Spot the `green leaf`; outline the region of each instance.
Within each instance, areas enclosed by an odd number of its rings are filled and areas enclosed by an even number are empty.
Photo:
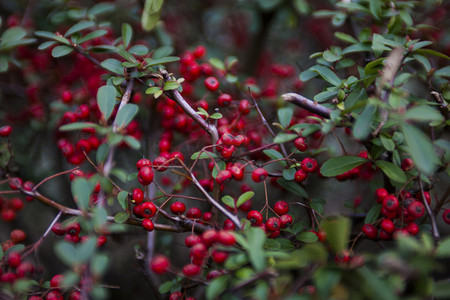
[[[430,62],[428,58],[422,55],[421,55],[416,54],[412,56],[418,61],[418,62],[422,64],[427,72],[429,72],[431,70],[431,66]]]
[[[408,120],[419,121],[428,122],[435,121],[440,122],[444,121],[444,117],[436,110],[430,106],[426,105],[419,105],[407,110],[405,114],[405,119]]]
[[[102,207],[98,207],[100,206],[94,208],[94,212],[92,220],[93,226],[94,224],[95,229],[102,229],[102,228],[105,224],[107,221],[107,214],[106,210]]]
[[[293,111],[292,107],[284,107],[286,108],[282,108],[278,109],[278,118],[280,122],[281,125],[285,128],[286,128],[290,125],[293,115]]]
[[[97,103],[100,110],[103,116],[104,120],[108,120],[113,110],[116,103],[116,89],[112,86],[106,86],[106,85],[99,88],[97,94]]]
[[[164,0],[146,0],[143,11],[141,19],[141,24],[142,28],[146,31],[149,31],[153,29],[156,25],[159,20],[160,14],[160,13]]]
[[[79,130],[87,128],[94,128],[98,127],[98,125],[90,122],[73,122],[75,123],[66,124],[60,127],[59,126],[59,131],[70,131]]]
[[[163,58],[170,55],[174,52],[174,48],[170,46],[163,46],[154,50],[153,53],[152,58],[155,59]]]
[[[373,120],[375,116],[375,114],[377,110],[377,106],[373,104],[369,103],[368,103],[364,108],[360,115],[358,117],[353,127],[353,135],[356,139],[360,140],[364,140],[367,136],[370,133]]]
[[[133,54],[133,55],[142,56],[147,55],[149,51],[149,50],[146,45],[141,45],[137,44],[139,45],[135,45],[131,47],[130,46],[129,52]]]
[[[263,248],[266,238],[265,232],[260,228],[254,227],[250,227],[246,232],[248,243],[247,252],[251,263],[254,269],[258,272],[260,272],[264,270],[266,266],[266,261],[265,254]]]
[[[442,53],[438,52],[434,50],[428,49],[419,49],[414,51],[414,53],[416,53],[421,54],[426,56],[427,55],[431,55],[446,59],[450,59],[450,57]]]
[[[249,200],[253,197],[255,193],[253,191],[250,191],[243,193],[238,199],[236,203],[236,207],[239,207]]]
[[[212,177],[215,179],[219,171],[224,170],[225,170],[226,166],[225,162],[222,160],[220,161],[217,162],[218,169],[215,165],[212,171]]]
[[[450,238],[447,238],[441,242],[437,248],[435,254],[438,258],[450,257]]]
[[[147,64],[146,67],[154,66],[168,63],[173,62],[179,61],[180,59],[179,57],[173,56],[166,56],[168,57],[164,57],[156,59],[150,58],[146,58],[145,60]]]
[[[90,267],[91,271],[96,278],[98,278],[102,276],[106,271],[108,266],[109,261],[109,257],[105,254],[98,254],[93,257],[93,258],[90,263]]]
[[[55,33],[44,31],[36,31],[35,34],[36,36],[40,37],[54,40],[69,46],[71,45],[69,40],[62,36],[54,34]]]
[[[372,50],[371,46],[366,44],[361,43],[357,43],[359,44],[356,44],[349,46],[343,50],[342,55],[356,52],[363,52],[372,51]]]
[[[114,216],[114,220],[116,223],[123,224],[125,222],[126,222],[130,215],[126,212],[119,212]]]
[[[380,139],[382,143],[384,148],[387,150],[391,152],[395,150],[395,144],[393,140],[389,137],[383,134],[381,134],[380,137]]]
[[[335,62],[341,59],[343,57],[340,55],[338,55],[330,50],[327,50],[323,52],[323,59],[324,59],[329,62]]]
[[[209,116],[209,118],[214,119],[220,119],[224,116],[220,113],[213,113],[213,114]]]
[[[44,50],[57,44],[55,41],[47,41],[38,46],[38,50]]]
[[[224,275],[216,278],[212,280],[206,288],[206,299],[210,300],[215,299],[219,299],[220,294],[221,294],[227,289],[229,280],[231,279],[230,275]]]
[[[138,111],[138,106],[134,104],[127,103],[126,105],[122,107],[123,108],[118,111],[114,124],[119,128],[123,128],[127,126],[132,120]]]
[[[120,191],[118,194],[117,198],[119,203],[123,210],[126,210],[127,208],[127,202],[129,193],[126,191]]]
[[[160,89],[162,88],[155,86],[151,87],[150,87],[146,89],[145,93],[148,94],[153,94],[162,90]]]
[[[110,71],[116,74],[120,75],[124,75],[124,69],[121,62],[115,59],[110,58],[108,59],[107,59],[102,62],[101,61],[101,66]]]
[[[304,71],[299,75],[300,80],[305,82],[309,80],[318,76],[318,73],[313,71],[314,70],[309,69]]]
[[[379,204],[375,204],[375,205],[371,207],[371,208],[367,214],[364,221],[365,224],[372,224],[377,220],[381,210],[381,205]]]
[[[79,207],[83,210],[84,210],[89,207],[89,202],[92,191],[93,190],[90,185],[88,181],[84,178],[80,177],[76,177],[72,182],[71,186],[72,194],[75,199],[75,201]]]
[[[15,293],[25,293],[29,291],[34,285],[38,286],[39,284],[34,280],[18,278],[19,279],[14,280],[12,288]],[[3,297],[6,297],[6,294],[4,294]]]
[[[328,243],[333,250],[337,253],[339,253],[347,248],[347,245],[350,238],[351,228],[351,223],[349,218],[343,217],[339,217],[335,218],[331,218],[323,221],[322,226],[326,233]]]
[[[322,164],[321,170],[321,174],[326,177],[334,177],[338,175],[342,174],[358,166],[368,162],[368,160],[364,158],[356,156],[341,156],[339,157],[335,157],[328,160]]]
[[[318,102],[322,102],[330,99],[337,96],[338,95],[338,91],[330,90],[326,90],[328,91],[324,91],[314,96],[314,101]]]
[[[103,2],[102,2],[93,6],[88,10],[87,14],[89,18],[93,18],[98,15],[107,13],[108,12],[112,11],[115,9],[115,5],[111,3]]]
[[[2,47],[6,47],[14,44],[26,36],[26,32],[23,28],[18,26],[14,26],[9,28],[4,31],[1,37],[0,46]]]
[[[283,178],[288,181],[294,180],[296,171],[296,169],[292,168],[288,169],[284,169],[283,172]]]
[[[431,175],[435,171],[437,166],[441,163],[435,152],[432,144],[429,139],[424,133],[414,126],[407,124],[402,124],[401,128],[405,138],[406,144],[416,167],[420,171],[426,175]]]
[[[164,83],[164,91],[172,90],[176,90],[180,85],[177,81],[168,81]]]
[[[353,44],[358,43],[358,41],[353,37],[352,36],[345,33],[339,32],[335,32],[335,37],[345,42]]]
[[[366,266],[362,266],[356,270],[364,280],[360,284],[361,288],[366,292],[367,296],[369,296],[373,299],[394,300],[399,299],[395,295],[391,288],[389,284],[385,282],[377,275],[373,273],[373,271]]]
[[[263,150],[264,155],[265,154],[274,160],[284,159],[282,158],[284,158],[282,154],[276,150],[274,149],[266,149],[268,150]],[[286,163],[284,160],[283,162],[286,164]]]
[[[124,142],[131,148],[136,150],[140,149],[141,145],[139,139],[138,141],[135,137],[128,135],[124,137]]]
[[[294,134],[282,133],[282,132],[278,134],[277,135],[274,139],[274,143],[278,143],[280,144],[291,141],[298,137],[298,134]]]
[[[92,39],[94,39],[105,35],[109,32],[103,29],[99,29],[101,30],[98,30],[91,32],[87,34],[83,37],[78,40],[78,44],[81,44]]]
[[[311,232],[302,232],[297,235],[296,234],[296,239],[302,242],[307,243],[313,243],[317,241],[318,239],[317,235],[315,233]]]
[[[379,20],[381,15],[381,2],[378,0],[369,0],[369,7],[372,14],[377,20]]]
[[[375,160],[375,165],[380,168],[383,172],[387,176],[392,180],[396,182],[402,183],[406,183],[407,179],[406,176],[402,170],[396,165],[387,161],[377,160],[376,162]]]
[[[303,198],[308,198],[308,194],[306,192],[298,183],[290,181],[286,181],[285,179],[281,178],[280,177],[277,181],[278,184],[287,190]]]
[[[97,241],[95,237],[94,236],[90,236],[87,240],[79,245],[76,250],[77,254],[78,262],[83,263],[87,262],[92,256],[94,253],[96,249]]]
[[[83,20],[74,25],[70,28],[67,31],[64,35],[65,37],[69,37],[71,35],[75,33],[86,29],[94,26],[95,24],[94,22],[90,21]]]
[[[216,158],[218,157],[215,153],[207,151],[198,151],[200,152],[195,152],[191,157],[192,160],[201,159],[207,159]]]
[[[226,195],[221,198],[221,200],[222,202],[232,208],[235,208],[235,203],[234,198],[228,195]]]
[[[72,51],[73,53],[73,48],[69,46],[63,45],[59,45],[61,46],[56,46],[56,47],[52,49],[52,56],[56,58],[64,56],[70,54]]]
[[[65,264],[69,266],[72,266],[78,263],[78,256],[75,247],[71,244],[65,241],[61,241],[57,243],[56,244],[54,250],[55,253],[61,261]]]
[[[220,59],[216,58],[213,58],[209,59],[209,61],[213,67],[214,67],[220,70],[225,70],[225,64]]]
[[[172,281],[168,281],[164,282],[164,283],[160,285],[158,290],[160,294],[165,294],[169,292],[170,292],[171,289],[174,284],[174,282]]]
[[[325,80],[335,86],[339,86],[342,84],[342,80],[332,71],[327,67],[319,65],[317,65],[310,68],[310,69],[317,73]]]
[[[105,160],[107,156],[109,151],[109,147],[108,144],[104,143],[102,143],[98,148],[96,154],[96,162],[99,164],[103,163]]]
[[[122,36],[122,41],[125,49],[128,48],[129,45],[133,36],[133,30],[131,26],[127,23],[123,23],[122,26],[121,30]]]

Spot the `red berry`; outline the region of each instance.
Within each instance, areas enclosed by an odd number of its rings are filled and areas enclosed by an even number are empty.
[[[219,87],[219,82],[217,78],[212,76],[207,78],[206,78],[204,82],[206,88],[211,91],[216,91]]]
[[[69,177],[71,181],[74,180],[75,177],[84,177],[85,175],[85,173],[81,170],[77,169],[77,170],[72,171],[70,175],[69,176]]]
[[[294,144],[297,149],[302,152],[306,151],[308,148],[307,144],[306,143],[306,138],[302,137],[300,137],[294,140]]]
[[[300,183],[304,181],[307,177],[308,175],[307,171],[306,173],[303,169],[301,169],[297,171],[296,172],[294,175],[294,179],[295,181]]]
[[[72,98],[72,93],[70,91],[66,90],[64,92],[63,90],[62,96],[62,100],[64,103],[68,103],[72,102],[73,96]]]
[[[159,274],[164,274],[167,270],[169,266],[169,260],[166,256],[162,255],[157,255],[151,260],[150,265],[151,269],[154,273]]]
[[[248,212],[247,217],[247,219],[251,222],[252,226],[258,226],[262,224],[263,220],[263,218],[260,212],[255,210],[251,210],[253,211]]]
[[[54,288],[59,288],[64,280],[64,276],[61,274],[56,274],[50,281],[50,286]]]
[[[222,107],[224,106],[228,106],[232,101],[232,97],[228,94],[224,94],[226,93],[222,94],[218,97],[218,101],[217,101],[218,106]]]
[[[171,146],[171,145],[170,141],[166,139],[162,139],[161,141],[160,139],[159,146],[159,151],[162,152],[168,152],[170,150]]]
[[[194,207],[188,210],[186,214],[187,218],[194,219],[200,219],[202,215],[201,209]]]
[[[61,235],[59,236],[66,234],[66,229],[60,224],[62,223],[55,223],[53,227],[52,228],[52,232],[57,235]]]
[[[410,224],[409,222],[405,228],[411,235],[417,235],[419,231],[420,230],[418,225],[416,223],[412,222]]]
[[[280,227],[282,228],[286,228],[290,226],[292,224],[293,220],[292,216],[288,215],[290,214],[285,214],[281,216],[280,217]]]
[[[137,188],[136,187],[133,191],[132,198],[132,202],[135,204],[139,204],[143,202],[144,198],[144,193],[141,189]]]
[[[210,229],[211,230],[206,230],[206,231],[202,233],[201,237],[204,244],[208,247],[218,241],[218,234],[216,230]]]
[[[157,209],[155,205],[151,202],[145,202],[140,205],[140,212],[143,218],[148,218],[146,219],[152,218],[155,214]]]
[[[213,261],[218,264],[223,264],[228,257],[228,253],[224,251],[218,250],[214,250],[211,254]]]
[[[0,137],[6,137],[10,135],[12,131],[12,127],[8,125],[7,125],[0,127]]]
[[[104,245],[107,241],[107,237],[103,235],[101,235],[97,237],[97,242],[96,246],[99,248]]]
[[[152,162],[148,159],[140,159],[136,164],[136,168],[139,170],[145,166],[150,166],[150,167],[152,166]]]
[[[175,202],[171,204],[170,209],[172,213],[178,215],[178,214],[182,214],[186,211],[186,207],[184,203],[180,202]]]
[[[377,202],[380,203],[384,200],[383,199],[389,196],[389,194],[386,189],[382,188],[379,188],[375,190],[375,194],[377,198]]]
[[[230,232],[225,230],[221,230],[218,234],[218,242],[226,246],[232,246],[235,244],[236,240],[234,235]]]
[[[383,207],[389,211],[393,211],[397,210],[398,206],[399,206],[399,202],[397,198],[393,195],[389,195],[389,196],[383,199],[382,203]]]
[[[154,225],[151,219],[145,218],[142,222],[142,226],[148,231],[153,231],[154,229]]]
[[[62,295],[59,291],[55,290],[51,291],[47,294],[45,299],[48,300],[62,300],[64,299]]]
[[[14,268],[18,267],[21,263],[21,258],[19,253],[14,251],[13,251],[9,253],[8,258],[8,265],[13,268]]]
[[[166,163],[168,159],[162,156],[158,156],[153,162],[153,165],[156,171],[162,172],[166,170],[167,170],[168,163]]]
[[[19,229],[14,229],[16,230],[11,231],[10,235],[10,239],[16,244],[18,244],[22,242],[26,239],[26,235],[24,231]]]
[[[1,211],[1,216],[2,220],[6,222],[10,222],[14,220],[16,216],[14,210],[7,208],[3,208]]]
[[[190,250],[190,257],[193,258],[201,259],[205,258],[208,253],[208,250],[204,243],[199,243],[194,245],[193,245]]]
[[[141,168],[138,173],[138,181],[143,185],[148,185],[153,182],[154,174],[150,166],[145,166]]]
[[[305,172],[310,173],[314,172],[317,170],[318,166],[318,164],[316,160],[308,157],[308,158],[303,159],[301,163],[301,167]]]
[[[380,226],[385,232],[390,234],[394,232],[395,228],[395,226],[392,220],[386,218],[381,221]]]
[[[181,300],[183,299],[183,295],[180,291],[176,291],[172,293],[171,293],[169,297],[169,300]]]
[[[370,239],[376,239],[378,235],[378,231],[375,226],[374,226],[371,224],[365,224],[362,228],[363,233]]]
[[[80,224],[76,222],[75,222],[66,227],[66,231],[69,235],[74,236],[78,236],[81,230]]]
[[[238,181],[242,180],[244,176],[244,173],[242,169],[236,165],[233,165],[230,169],[231,172],[234,179]]]
[[[185,245],[190,248],[191,247],[197,244],[201,243],[201,239],[200,236],[196,235],[190,235],[185,238]]]
[[[218,184],[223,184],[229,181],[232,177],[232,172],[231,172],[228,170],[221,170],[223,171],[219,171],[215,179]]]
[[[282,215],[286,214],[289,210],[289,207],[287,202],[285,201],[277,201],[274,206],[274,210],[278,215]]]
[[[17,177],[12,177],[14,178],[9,179],[9,185],[12,190],[19,190],[22,186],[23,182],[21,181],[23,180]]]
[[[408,212],[410,213],[413,218],[417,219],[421,217],[425,214],[425,209],[424,205],[420,202],[418,201],[414,201],[408,208]]]
[[[200,58],[204,56],[206,53],[206,48],[204,46],[200,45],[196,47],[193,52],[193,56],[196,58]]]
[[[387,218],[392,219],[396,218],[397,214],[397,210],[393,210],[391,211],[385,208],[386,207],[381,207],[381,208],[380,212]]]
[[[267,178],[268,174],[268,173],[265,169],[261,168],[256,168],[252,173],[252,180],[255,182],[259,182],[263,181]]]
[[[75,290],[71,292],[69,298],[69,300],[80,300],[82,299],[81,294],[78,290]]]
[[[238,108],[241,113],[241,114],[246,115],[250,113],[250,106],[249,101],[244,99],[239,102],[239,104]]]
[[[392,239],[392,234],[390,234],[384,231],[385,230],[380,230],[379,234],[379,238],[382,240],[388,240]]]
[[[191,276],[195,276],[199,274],[200,272],[200,267],[196,265],[192,264],[188,264],[183,267],[182,271],[184,275],[189,277]]]
[[[450,209],[446,209],[442,215],[442,217],[445,223],[450,224]]]
[[[276,231],[280,229],[280,222],[279,218],[275,217],[270,217],[266,222],[266,228],[271,231]]]
[[[223,230],[227,230],[234,231],[235,229],[235,225],[230,219],[226,219],[223,224]]]
[[[412,159],[410,158],[406,158],[402,160],[401,165],[402,170],[407,171],[411,170],[414,166],[414,163]]]

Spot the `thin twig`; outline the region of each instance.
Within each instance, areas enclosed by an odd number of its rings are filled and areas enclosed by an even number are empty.
[[[281,96],[281,98],[285,101],[289,102],[305,109],[311,112],[327,119],[331,119],[331,113],[332,111],[328,108],[320,104],[301,95],[294,93],[286,93]]]
[[[424,192],[422,181],[420,178],[420,173],[419,175],[419,184],[422,197],[422,200],[427,212],[429,218],[430,218],[432,229],[433,236],[435,243],[436,246],[440,240],[440,236],[435,217],[426,199]]]

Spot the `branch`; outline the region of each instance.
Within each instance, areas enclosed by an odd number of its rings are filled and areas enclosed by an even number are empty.
[[[212,140],[212,144],[215,145],[219,139],[218,131],[215,125],[209,123],[200,116],[188,103],[181,95],[177,90],[170,90],[165,92],[166,96],[175,101],[196,123],[200,125],[201,128],[209,134]],[[163,77],[164,82],[172,80],[166,70],[160,70]]]
[[[311,112],[327,119],[331,119],[331,110],[328,108],[320,104],[301,95],[294,93],[287,93],[280,96],[283,100],[291,103],[301,107]]]
[[[419,181],[420,189],[422,197],[422,200],[427,212],[429,218],[430,218],[432,229],[433,237],[436,245],[440,240],[440,236],[439,231],[437,227],[435,216],[434,216],[432,211],[426,199],[424,192],[422,181],[420,178],[420,174],[419,177]]]

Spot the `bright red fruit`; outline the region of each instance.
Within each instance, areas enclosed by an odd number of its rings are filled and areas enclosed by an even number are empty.
[[[180,202],[175,202],[171,204],[170,209],[173,214],[182,214],[186,211],[186,207],[184,203]]]
[[[202,215],[201,209],[194,207],[188,210],[186,214],[187,218],[194,219],[200,219]]]
[[[143,217],[148,219],[149,218],[153,217],[155,214],[157,209],[155,205],[151,202],[145,202],[140,205],[140,212],[142,216]]]
[[[149,219],[147,218],[142,221],[142,226],[148,231],[153,231],[154,229],[154,225],[152,221]]]
[[[143,185],[148,185],[152,183],[154,176],[154,174],[151,167],[149,166],[145,166],[141,168],[138,173],[138,181]]]
[[[219,82],[217,78],[212,76],[211,77],[207,77],[204,82],[206,88],[211,91],[216,91],[219,87]]]
[[[287,202],[285,201],[277,201],[274,206],[274,210],[278,215],[282,215],[286,214],[289,210],[289,206]]]
[[[275,217],[270,217],[266,222],[266,228],[271,231],[276,231],[280,229],[280,222],[279,218]]]
[[[393,195],[390,195],[388,196],[382,200],[382,203],[383,207],[389,211],[394,211],[398,208],[399,204],[398,198]]]
[[[308,175],[308,173],[306,172],[302,169],[301,169],[297,171],[296,172],[294,175],[294,179],[295,181],[301,183],[299,182],[303,182],[307,177]]]
[[[386,218],[381,221],[380,226],[385,232],[390,234],[394,232],[395,228],[395,226],[392,220]]]
[[[162,255],[157,255],[151,260],[150,265],[150,267],[153,272],[157,274],[164,274],[167,270],[169,266],[169,260],[166,256]]]
[[[253,210],[249,212],[248,211],[247,218],[251,222],[252,226],[259,226],[263,222],[263,218],[260,212],[255,210]]]
[[[268,173],[265,169],[261,168],[256,168],[252,173],[252,180],[255,182],[259,182],[263,181],[267,178],[268,174]]]
[[[191,276],[195,276],[199,274],[200,272],[200,267],[194,264],[188,264],[183,267],[182,271],[184,275],[189,277]]]
[[[6,137],[10,135],[12,131],[12,127],[8,125],[4,125],[6,126],[0,127],[0,137]]]
[[[232,233],[225,230],[221,230],[218,234],[218,242],[226,246],[232,246],[234,245],[236,241],[235,237]]]
[[[306,172],[310,173],[315,172],[318,168],[318,164],[316,160],[312,158],[306,157],[308,158],[303,159],[301,163],[301,168]]]
[[[445,223],[450,224],[450,209],[446,209],[443,214],[442,217]]]
[[[376,227],[371,224],[365,224],[362,228],[363,233],[370,239],[376,239],[378,235],[378,231]]]
[[[134,204],[139,204],[143,202],[144,198],[144,193],[141,189],[137,188],[136,187],[133,191],[132,196],[132,202],[136,203]]]
[[[302,152],[306,151],[308,148],[307,144],[306,143],[306,138],[302,137],[300,137],[294,140],[294,144],[297,149]]]
[[[411,215],[413,217],[416,219],[417,219],[421,217],[425,214],[425,209],[424,205],[420,202],[419,201],[415,201],[408,207],[408,211]]]

